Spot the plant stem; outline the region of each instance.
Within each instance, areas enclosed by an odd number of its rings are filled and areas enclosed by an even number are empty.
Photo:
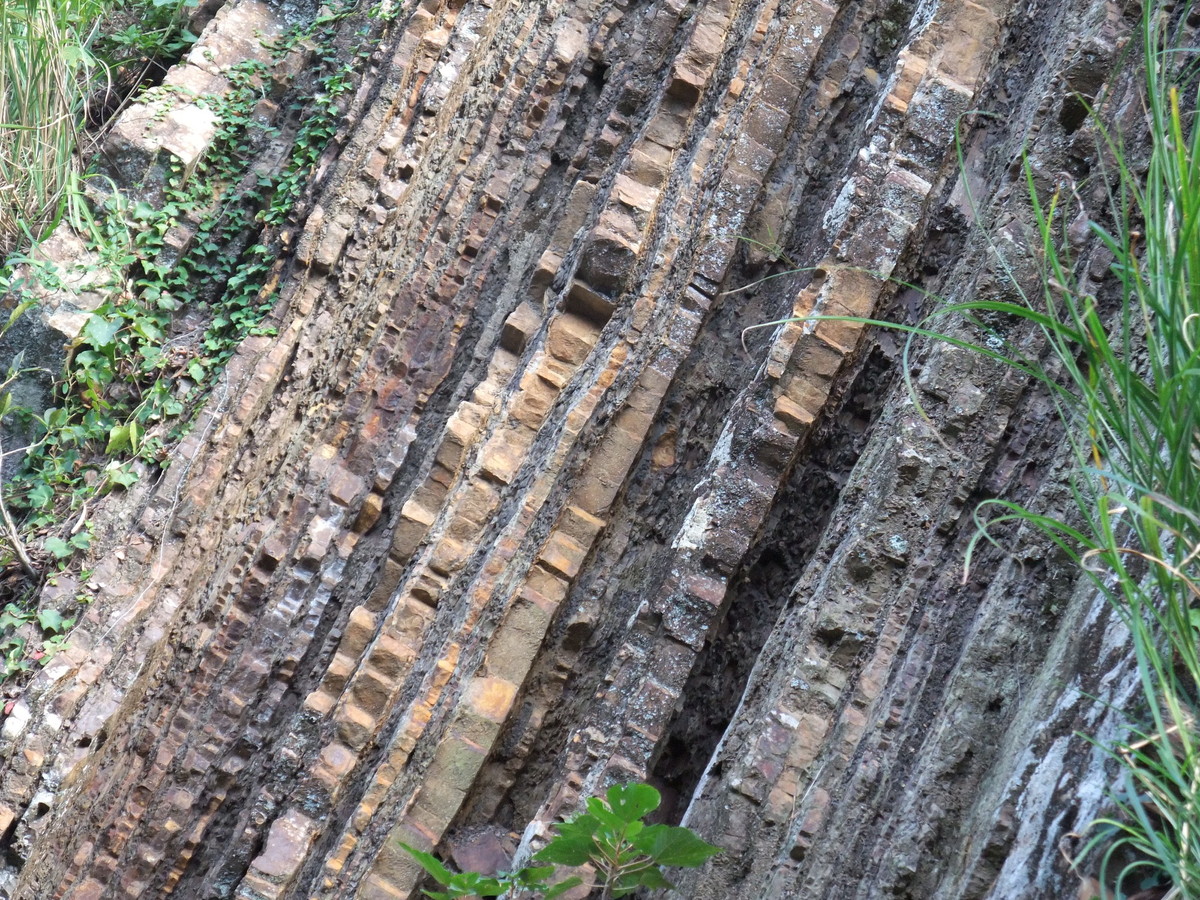
[[[7,536],[27,577],[34,579],[39,577],[40,573],[30,559],[25,548],[18,529],[3,499],[2,491],[0,491],[0,513]],[[2,443],[0,443],[0,460],[4,459]]]

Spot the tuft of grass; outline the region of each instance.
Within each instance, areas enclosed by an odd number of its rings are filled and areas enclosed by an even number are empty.
[[[1065,422],[1076,465],[1071,485],[1078,524],[1068,524],[1003,500],[986,501],[976,512],[978,531],[968,546],[967,566],[981,541],[992,541],[991,528],[1013,521],[1034,525],[1072,556],[1127,625],[1141,691],[1141,708],[1128,711],[1132,724],[1126,742],[1107,749],[1120,764],[1119,786],[1113,794],[1114,813],[1093,823],[1081,856],[1099,853],[1101,883],[1116,885],[1113,898],[1135,888],[1170,883],[1173,897],[1200,897],[1200,731],[1197,726],[1200,687],[1200,145],[1197,51],[1179,45],[1163,4],[1148,4],[1142,23],[1144,93],[1150,148],[1143,175],[1122,140],[1095,119],[1109,163],[1111,230],[1089,220],[1088,228],[1110,253],[1119,295],[1113,315],[1082,287],[1066,235],[1077,223],[1073,190],[1060,189],[1043,202],[1027,161],[1025,175],[1042,263],[1042,295],[1013,302],[973,300],[941,310],[964,313],[983,328],[982,316],[1008,315],[1037,325],[1049,350],[1049,364],[1013,350],[972,346],[1029,374],[1053,393]]]
[[[76,149],[88,82],[99,67],[88,49],[105,6],[104,0],[3,0],[0,4],[0,258],[21,243],[31,243],[61,215],[67,199],[79,193],[70,189],[78,174]]]
[[[88,155],[85,137],[89,100],[108,99],[92,110],[93,125],[103,125],[125,102],[120,92],[128,92],[157,66],[162,71],[196,40],[183,26],[188,12],[198,0],[0,0],[0,262],[15,250],[28,248],[51,229],[62,215],[86,216],[81,189],[82,159]],[[113,73],[125,73],[128,84],[119,89],[113,83]]]
[[[1045,306],[1056,317],[1047,332],[1055,357],[1068,374],[1073,417],[1081,437],[1074,450],[1082,473],[1075,498],[1084,522],[1081,560],[1128,624],[1144,702],[1143,724],[1115,754],[1122,764],[1119,815],[1101,821],[1087,849],[1104,845],[1103,869],[1120,860],[1117,884],[1162,875],[1181,897],[1200,897],[1200,737],[1196,716],[1200,685],[1200,268],[1200,139],[1196,49],[1179,47],[1160,8],[1149,6],[1144,21],[1145,90],[1152,148],[1144,176],[1140,178],[1117,140],[1107,140],[1115,160],[1118,189],[1110,200],[1118,223],[1113,231],[1090,226],[1114,257],[1112,270],[1121,284],[1121,302],[1115,326],[1106,331],[1092,298],[1074,287],[1069,256],[1056,248],[1054,203],[1042,210],[1031,187],[1046,261]]]

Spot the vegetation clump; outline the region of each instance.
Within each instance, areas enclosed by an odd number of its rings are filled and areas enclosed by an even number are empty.
[[[1100,137],[1101,176],[1107,189],[1109,226],[1085,216],[1075,185],[1062,184],[1045,199],[1028,159],[1023,170],[1035,228],[1033,241],[1042,261],[1042,291],[1030,297],[1010,272],[1018,301],[981,298],[941,305],[923,324],[913,326],[856,317],[810,316],[798,321],[849,320],[933,338],[995,359],[1029,376],[1052,395],[1067,429],[1074,465],[1071,479],[1072,517],[1062,520],[999,498],[983,502],[975,512],[978,530],[967,547],[968,570],[981,542],[999,543],[996,531],[1006,524],[1028,524],[1039,530],[1070,557],[1125,623],[1141,692],[1140,708],[1131,710],[1127,741],[1105,749],[1118,765],[1120,785],[1112,794],[1113,813],[1094,822],[1078,860],[1100,853],[1099,898],[1113,900],[1148,889],[1171,900],[1200,897],[1200,225],[1200,50],[1184,41],[1195,4],[1147,3],[1142,19],[1142,77],[1150,156],[1143,161],[1082,97]],[[1089,292],[1073,250],[1084,230],[1109,252],[1117,290],[1115,303]],[[1007,316],[1039,329],[1047,355],[1032,354],[1006,341],[998,326]],[[980,335],[979,341],[931,328],[929,319],[958,315]],[[798,320],[790,318],[753,326],[745,331]]]
[[[1042,295],[1009,302],[983,298],[949,306],[938,312],[965,314],[991,338],[971,348],[1026,372],[1053,394],[1065,422],[1075,463],[1071,484],[1074,518],[1066,522],[1003,500],[986,501],[975,514],[980,528],[969,548],[967,566],[981,539],[992,541],[994,529],[1008,522],[1031,523],[1073,559],[1126,625],[1141,692],[1126,742],[1106,749],[1119,765],[1119,787],[1112,795],[1114,813],[1095,822],[1080,858],[1100,852],[1099,894],[1107,900],[1155,887],[1173,898],[1200,898],[1200,563],[1200,260],[1200,88],[1197,81],[1198,52],[1177,39],[1191,10],[1148,4],[1143,23],[1144,91],[1150,147],[1144,169],[1134,162],[1136,151],[1094,117],[1109,184],[1109,226],[1090,220],[1087,227],[1110,255],[1118,292],[1115,308],[1088,292],[1071,249],[1078,218],[1074,192],[1061,187],[1046,201],[1039,196],[1032,167],[1026,162],[1025,174],[1043,266]],[[984,322],[1005,314],[1036,325],[1046,341],[1049,362],[994,343],[996,332]]]
[[[0,4],[0,260],[48,232],[64,213],[80,214],[85,161],[92,151],[92,139],[121,107],[131,90],[152,74],[161,75],[196,39],[185,27],[186,15],[197,0],[6,0]]]
[[[7,388],[25,371],[17,359],[0,391],[0,423],[27,439],[27,446],[10,449],[6,483],[0,492],[6,564],[20,562],[20,576],[4,580],[5,617],[0,619],[0,649],[11,657],[2,674],[28,667],[30,656],[19,656],[17,630],[38,621],[32,603],[42,580],[90,545],[86,506],[96,494],[133,485],[142,474],[170,464],[170,448],[181,436],[234,350],[247,335],[271,331],[262,321],[272,308],[283,239],[316,164],[339,126],[355,63],[370,51],[370,41],[360,40],[358,56],[347,60],[334,47],[346,19],[363,11],[355,0],[335,5],[267,47],[276,60],[300,51],[311,59],[296,87],[285,91],[272,84],[270,66],[250,60],[225,71],[231,87],[221,95],[181,97],[179,87],[151,87],[137,98],[152,109],[186,101],[208,109],[217,120],[216,138],[191,172],[175,163],[156,203],[129,199],[121,188],[84,170],[87,97],[112,91],[110,74],[121,67],[157,65],[191,46],[183,14],[196,0],[61,0],[0,3],[0,95],[9,106],[0,110],[0,184],[15,170],[26,170],[41,186],[0,190],[0,294],[17,317],[48,292],[68,293],[81,281],[100,296],[70,350],[47,409],[23,408]],[[58,267],[39,259],[28,250],[63,218],[86,246],[82,261]],[[270,123],[256,112],[271,91],[286,104],[280,122]],[[57,106],[27,110],[8,86],[18,84]],[[53,75],[36,75],[60,57],[77,62]],[[100,30],[106,15],[116,22],[136,20],[129,28]],[[360,38],[370,30],[371,6],[359,18]],[[24,199],[23,206],[5,202],[10,194]]]
[[[467,897],[538,897],[549,900],[587,883],[590,895],[605,900],[624,897],[641,888],[657,889],[674,887],[663,874],[664,867],[699,867],[721,849],[702,840],[686,827],[644,823],[644,818],[661,805],[661,795],[654,787],[635,783],[611,786],[604,797],[589,797],[585,811],[557,826],[549,841],[532,859],[545,865],[526,866],[510,873],[487,875],[477,872],[453,873],[434,855],[400,844],[444,890],[424,890],[432,900],[450,900]],[[576,874],[555,882],[556,866],[585,867],[593,874],[589,883]]]

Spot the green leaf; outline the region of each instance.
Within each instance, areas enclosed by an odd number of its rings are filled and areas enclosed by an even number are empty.
[[[612,897],[617,898],[627,896],[642,887],[646,887],[654,889],[670,889],[675,886],[664,877],[657,866],[650,866],[635,871],[620,873],[613,886]]]
[[[148,317],[138,316],[133,322],[133,328],[136,333],[148,342],[154,343],[162,340],[164,336],[162,329],[158,324]]]
[[[38,622],[42,630],[54,633],[62,632],[73,624],[73,620],[65,618],[60,612],[50,609],[38,611],[37,617]]]
[[[137,427],[131,423],[116,425],[109,430],[108,441],[105,450],[105,455],[114,455],[127,449],[133,450],[133,442],[130,428]]]
[[[36,301],[30,300],[24,300],[17,304],[11,313],[8,320],[3,329],[0,329],[0,336],[9,330],[22,315],[29,309],[36,306]]]
[[[40,508],[48,505],[54,500],[54,492],[52,487],[44,482],[41,482],[32,486],[27,495],[28,502],[35,508]]]
[[[658,808],[661,803],[661,794],[650,785],[638,783],[631,783],[622,785],[614,785],[607,792],[608,806],[616,816],[626,823],[631,823],[643,818],[647,814]]]
[[[13,604],[6,604],[4,609],[0,614],[0,633],[19,627],[28,621],[28,615]]]
[[[108,320],[97,314],[89,316],[82,332],[83,339],[94,348],[101,349],[111,347],[122,325],[119,320]]]
[[[593,797],[586,800],[590,816],[597,820],[602,829],[610,833],[608,837],[614,838],[622,832],[626,824],[626,820],[612,812],[606,803],[601,798]]]
[[[138,475],[132,470],[128,464],[122,465],[110,463],[103,472],[110,483],[118,485],[124,488],[128,488],[138,481]]]
[[[448,886],[453,882],[455,876],[434,855],[419,850],[399,841],[400,846],[414,858],[419,865],[441,885]]]
[[[596,845],[590,833],[565,834],[560,833],[532,858],[536,861],[568,866],[579,866],[588,863],[596,851]]]
[[[572,876],[549,888],[544,895],[544,900],[553,900],[575,887],[583,883],[583,879],[578,876]]]
[[[636,848],[650,857],[658,865],[669,866],[696,867],[701,865],[710,857],[722,851],[721,849],[702,840],[688,828],[662,825],[654,825],[646,828],[633,842]]]
[[[44,549],[59,560],[66,559],[73,555],[76,549],[55,535],[45,540]]]
[[[555,873],[555,866],[539,866],[537,867],[525,867],[507,876],[508,881],[513,885],[525,889],[545,890],[547,886],[547,880]]]
[[[627,893],[639,887],[647,887],[653,889],[671,889],[675,886],[663,875],[659,867],[655,866],[651,866],[636,871],[623,873],[619,876],[616,886],[616,890]],[[614,892],[614,896],[621,896],[621,893]]]
[[[510,885],[502,880],[476,872],[464,872],[454,877],[450,886],[453,891],[461,892],[461,896],[497,897],[508,891]]]

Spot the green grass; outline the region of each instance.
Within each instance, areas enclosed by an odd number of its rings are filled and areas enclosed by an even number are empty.
[[[153,66],[165,67],[196,39],[182,27],[188,10],[197,0],[0,0],[0,262],[13,252],[27,250],[67,212],[86,217],[82,199],[83,160],[89,153],[85,121],[90,96],[115,93],[112,75],[126,69],[135,84]],[[111,116],[121,107],[120,97],[105,108]]]
[[[77,149],[87,86],[99,67],[89,48],[98,22],[107,6],[103,0],[3,0],[0,4],[0,258],[21,245],[31,243],[57,219],[71,194],[72,183],[78,176]]]
[[[975,514],[980,526],[966,560],[997,525],[1018,520],[1035,525],[1071,554],[1127,625],[1141,691],[1140,707],[1126,711],[1132,724],[1126,743],[1108,749],[1121,766],[1111,814],[1093,824],[1083,855],[1098,853],[1101,883],[1116,897],[1146,886],[1170,882],[1173,897],[1200,897],[1200,740],[1196,714],[1200,675],[1200,277],[1200,140],[1195,51],[1177,45],[1160,10],[1150,9],[1143,26],[1144,94],[1151,148],[1143,172],[1132,149],[1096,121],[1108,166],[1110,229],[1089,222],[1090,231],[1113,255],[1111,270],[1120,288],[1115,311],[1082,289],[1064,234],[1075,213],[1073,197],[1057,192],[1043,202],[1028,164],[1025,173],[1043,265],[1043,294],[1014,303],[975,300],[949,307],[969,317],[1008,315],[1036,324],[1046,340],[1051,366],[1007,348],[999,355],[1049,388],[1066,422],[1076,465],[1071,484],[1077,518],[1070,525],[1006,501],[989,501]]]
[[[1118,226],[1111,232],[1092,227],[1114,256],[1113,272],[1121,283],[1121,307],[1115,326],[1106,331],[1093,299],[1073,288],[1069,258],[1055,249],[1055,205],[1037,211],[1047,270],[1045,304],[1054,321],[1045,329],[1056,357],[1070,377],[1066,399],[1084,433],[1074,449],[1082,472],[1075,498],[1083,519],[1082,560],[1128,623],[1143,696],[1142,725],[1116,753],[1122,764],[1121,814],[1105,820],[1090,844],[1103,852],[1106,871],[1120,860],[1116,877],[1164,874],[1180,897],[1200,897],[1200,740],[1196,720],[1200,670],[1200,282],[1200,139],[1195,50],[1177,48],[1152,12],[1144,27],[1145,87],[1152,143],[1146,174],[1140,177],[1118,142],[1110,139],[1119,187],[1111,199]]]

